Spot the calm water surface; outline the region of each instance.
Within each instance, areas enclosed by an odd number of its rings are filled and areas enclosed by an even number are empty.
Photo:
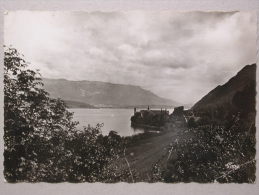
[[[97,123],[103,123],[104,125],[101,130],[102,130],[102,134],[106,135],[112,130],[118,132],[119,135],[124,136],[130,136],[136,134],[143,133],[144,131],[143,129],[139,129],[139,128],[134,129],[131,127],[131,123],[130,119],[131,117],[134,113],[133,109],[110,109],[102,108],[100,109],[68,109],[73,112],[74,112],[74,120],[79,121],[79,128],[83,128],[83,126],[88,126],[88,124],[92,126],[96,126]],[[172,112],[169,109],[170,113]]]

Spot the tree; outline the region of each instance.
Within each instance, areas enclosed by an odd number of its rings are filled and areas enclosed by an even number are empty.
[[[39,147],[33,147],[35,143],[39,146],[44,139],[48,140],[53,139],[52,134],[55,132],[61,134],[67,134],[75,129],[77,122],[72,121],[72,114],[67,110],[63,101],[59,99],[51,99],[48,94],[43,88],[43,84],[41,80],[39,72],[28,69],[28,63],[23,59],[16,49],[5,47],[4,58],[4,133],[5,149],[4,153],[5,159],[5,176],[8,181],[15,181],[25,179],[32,169],[35,162],[33,160],[38,152],[44,153],[43,150],[49,147],[44,143],[41,148]]]
[[[122,143],[120,138],[113,132],[108,136],[102,136],[100,133],[101,126],[84,128],[84,130],[77,130],[77,126],[78,122],[73,121],[73,113],[68,111],[64,102],[60,99],[56,99],[50,98],[48,93],[43,88],[43,84],[38,71],[34,71],[28,68],[28,64],[21,56],[15,48],[5,48],[4,57],[4,140],[5,144],[4,157],[4,174],[7,181],[12,182],[26,181],[35,182],[41,181],[50,182],[60,182],[64,181],[79,182],[88,181],[90,182],[110,180],[113,176],[118,178],[108,167],[111,161],[117,158],[119,150],[115,148]]]

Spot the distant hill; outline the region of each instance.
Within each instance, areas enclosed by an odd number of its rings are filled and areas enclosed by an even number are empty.
[[[242,69],[233,77],[227,82],[223,85],[218,86],[206,95],[191,108],[194,110],[202,110],[210,108],[213,108],[217,106],[222,106],[227,105],[231,108],[238,107],[244,107],[241,109],[248,109],[249,105],[253,110],[255,106],[255,94],[256,72],[256,64],[251,65],[247,65]]]
[[[81,102],[74,101],[68,100],[64,100],[64,101],[66,104],[68,108],[97,108],[89,104]]]
[[[179,105],[177,102],[168,99],[162,98],[149,91],[142,88],[138,86],[130,85],[115,84],[106,82],[92,81],[71,81],[64,79],[48,79],[44,78],[43,81],[45,90],[49,92],[51,97],[59,98],[63,99],[67,101],[79,102],[91,105],[97,107],[123,107],[146,106],[148,105],[153,106],[164,106],[171,107]]]

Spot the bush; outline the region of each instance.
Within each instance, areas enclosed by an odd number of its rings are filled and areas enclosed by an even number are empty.
[[[166,167],[161,171],[162,175],[161,177],[164,182],[199,182],[203,183],[214,182],[229,183],[227,182],[246,183],[253,183],[255,180],[255,124],[253,120],[249,120],[244,118],[240,118],[240,114],[236,114],[229,127],[225,127],[220,125],[212,125],[198,126],[200,127],[190,129],[181,135],[181,140],[174,143],[172,143],[172,156],[168,161]]]

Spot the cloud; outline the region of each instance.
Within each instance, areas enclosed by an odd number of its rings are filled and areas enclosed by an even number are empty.
[[[252,12],[182,12],[162,11],[158,12],[144,11],[112,12],[57,12],[27,11],[10,12],[5,16],[4,41],[6,45],[12,45],[25,55],[27,61],[31,62],[32,68],[39,69],[44,77],[55,78],[65,78],[73,80],[94,80],[137,85],[152,91],[160,96],[170,98],[185,103],[193,103],[198,100],[213,88],[225,82],[246,64],[250,64],[256,62],[256,14]]]

